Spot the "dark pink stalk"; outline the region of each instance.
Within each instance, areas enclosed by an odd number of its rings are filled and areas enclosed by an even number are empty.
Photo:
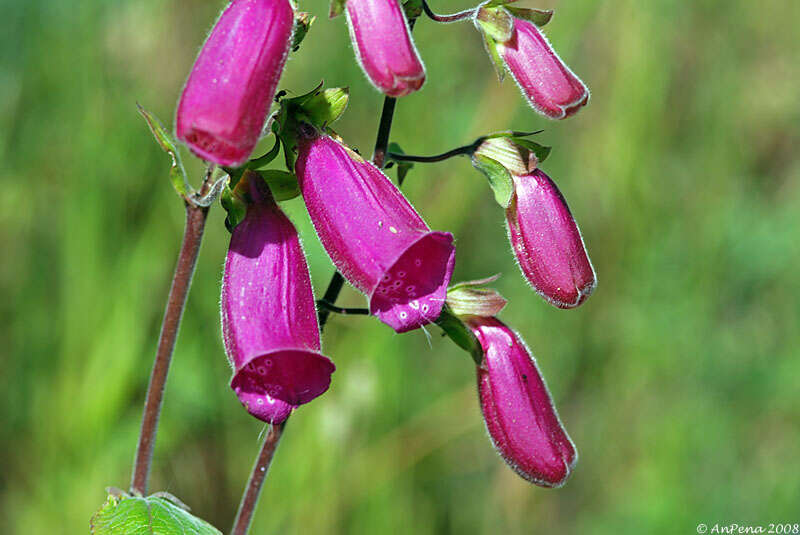
[[[187,143],[191,150],[201,158],[225,166],[239,166],[250,156],[260,136],[280,79],[292,39],[294,20],[294,11],[289,0],[233,0],[223,12],[204,45],[190,74],[179,103],[176,118],[177,137]]]
[[[369,298],[370,312],[399,332],[405,332],[436,320],[440,314],[455,262],[455,251],[452,234],[444,232],[432,232],[412,206],[381,170],[329,136],[321,135],[307,125],[303,125],[298,145],[296,172],[311,220],[323,245],[338,269],[346,279]]]
[[[484,349],[484,362],[477,369],[479,395],[486,426],[494,446],[509,466],[523,478],[538,485],[548,487],[559,487],[563,485],[577,462],[578,454],[559,418],[548,390],[532,354],[517,334],[511,329],[495,318],[469,316],[464,319]]]
[[[540,113],[553,119],[563,119],[575,113],[588,102],[590,94],[586,86],[559,57],[542,32],[532,22],[514,18],[514,29],[511,39],[504,43],[498,43],[497,49],[501,57],[533,108]]]
[[[239,399],[251,414],[265,422],[280,423],[286,419],[294,407],[310,401],[327,390],[335,367],[329,359],[320,353],[320,336],[310,278],[296,229],[278,207],[263,180],[255,175],[245,175],[244,180],[249,180],[250,202],[245,219],[234,229],[226,262],[222,285],[221,309],[224,344],[234,372],[231,385]]]
[[[404,11],[398,0],[348,0],[346,4],[346,14],[352,42],[359,63],[367,76],[374,86],[385,94],[392,97],[400,97],[420,89],[425,80],[425,70],[412,39]]]
[[[597,283],[595,272],[589,258],[579,229],[563,197],[554,182],[539,168],[523,176],[512,175],[515,191],[506,213],[509,236],[513,250],[524,276],[537,292],[550,303],[560,308],[573,308],[583,303],[594,290]]]

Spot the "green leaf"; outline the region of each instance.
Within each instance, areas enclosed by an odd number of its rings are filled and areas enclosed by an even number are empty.
[[[299,186],[295,175],[286,171],[274,170],[256,171],[268,185],[276,201],[283,201],[292,199],[300,195]]]
[[[527,20],[539,27],[542,27],[550,21],[553,15],[553,10],[547,10],[527,8],[510,7],[505,8],[514,16],[521,19]]]
[[[148,497],[122,496],[109,495],[107,501],[92,518],[90,524],[90,533],[94,535],[222,535],[221,532],[206,522],[192,515],[184,509],[164,498],[152,496]]]
[[[171,156],[172,160],[172,164],[170,170],[170,178],[173,186],[177,193],[183,197],[187,196],[194,191],[188,182],[187,175],[182,163],[176,141],[174,139],[163,126],[161,122],[151,113],[137,103],[138,110],[145,120],[156,141],[161,148]]]
[[[329,88],[318,92],[310,97],[301,105],[302,110],[311,122],[320,127],[329,125],[337,120],[344,112],[348,104],[349,98],[349,88],[345,87],[338,87],[336,88]]]
[[[506,209],[509,205],[514,191],[514,184],[510,173],[502,164],[491,158],[477,154],[472,157],[473,166],[484,174],[487,178],[494,193],[495,199],[499,205]]]
[[[512,138],[513,142],[517,144],[533,153],[539,163],[541,163],[546,160],[550,153],[552,148],[520,137]]]
[[[479,342],[473,333],[464,323],[461,319],[454,315],[447,304],[445,304],[439,317],[436,321],[436,323],[454,343],[469,353],[473,359],[476,365],[480,366],[482,362],[484,354]]]
[[[332,0],[330,6],[329,14],[329,18],[334,18],[342,14],[345,8],[346,0]]]
[[[492,8],[482,7],[477,12],[476,19],[482,30],[497,42],[504,43],[510,40],[513,34],[514,25],[512,16],[504,8],[500,7]]]
[[[414,163],[406,161],[400,161],[394,160],[397,166],[397,170],[398,184],[402,184],[409,170],[414,167]],[[388,152],[403,155],[405,153],[398,143],[393,142],[388,145]]]
[[[485,32],[480,32],[483,38],[485,49],[491,61],[500,82],[504,80],[506,70],[506,66],[497,49],[498,43]]]
[[[292,45],[292,51],[296,52],[309,30],[315,20],[314,16],[307,12],[298,12],[295,16],[295,27]]]

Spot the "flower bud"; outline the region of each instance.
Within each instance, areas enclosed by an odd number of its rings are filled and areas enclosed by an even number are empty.
[[[579,229],[561,193],[553,181],[539,168],[529,174],[521,176],[513,175],[514,193],[506,212],[506,218],[511,245],[524,276],[537,292],[547,301],[560,308],[573,308],[584,302],[594,290],[597,283],[594,269],[590,261]]]
[[[477,338],[484,352],[483,364],[477,367],[478,387],[481,407],[487,429],[496,449],[510,467],[523,478],[538,485],[548,487],[559,487],[563,485],[577,462],[577,451],[560,421],[549,392],[532,354],[518,335],[511,329],[495,318],[472,316],[466,316],[464,320]]]
[[[248,172],[242,178],[249,194],[246,218],[233,230],[222,282],[221,309],[222,326],[225,349],[234,371],[231,386],[242,403],[252,415],[266,422],[279,423],[286,419],[293,408],[309,401],[327,391],[335,365],[320,352],[320,335],[308,269],[297,233],[293,225],[276,204],[266,184],[258,175]]]
[[[532,106],[538,112],[553,119],[563,119],[575,113],[589,101],[589,90],[559,57],[540,30],[532,22],[514,18],[514,27],[511,38],[505,42],[499,42],[495,45],[500,56]]]
[[[369,298],[370,312],[399,332],[405,332],[436,320],[442,309],[455,261],[455,251],[452,234],[444,232],[432,232],[412,206],[381,170],[330,136],[318,134],[310,125],[302,125],[298,146],[296,174],[312,222],[322,243],[335,265],[346,279]]]
[[[260,136],[280,78],[292,40],[294,12],[289,0],[233,0],[223,12],[205,43],[190,74],[179,103],[176,118],[177,137],[186,143],[195,154],[204,159],[224,166],[235,167],[241,165],[251,154]]]
[[[398,0],[347,0],[345,8],[351,38],[358,62],[370,81],[379,90],[390,97],[401,97],[420,89],[426,79],[424,67],[412,40],[404,11]]]

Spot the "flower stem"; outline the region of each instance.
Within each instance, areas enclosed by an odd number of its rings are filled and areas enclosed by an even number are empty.
[[[155,360],[151,374],[146,397],[141,428],[133,470],[131,485],[131,493],[142,495],[146,494],[154,446],[167,376],[181,321],[203,237],[208,210],[208,206],[199,206],[190,200],[185,201],[186,217],[184,236],[173,278],[162,323]],[[211,173],[207,173],[201,192],[208,189]]]
[[[231,535],[247,535],[267,471],[276,450],[284,428],[288,420],[281,424],[271,426],[262,446],[241,500],[231,533]],[[375,147],[372,160],[375,165],[382,169],[385,160],[396,100],[390,97],[385,97],[379,124]],[[325,305],[319,307],[318,316],[320,332],[323,331],[331,311],[350,310],[338,308],[334,304],[344,284],[344,279],[340,273],[335,271],[321,300]]]
[[[323,299],[321,299],[316,301],[318,307],[331,312],[344,315],[369,315],[370,313],[369,308],[345,308],[336,306],[329,302]]]
[[[444,23],[450,23],[459,21],[473,17],[477,9],[475,8],[462,11],[457,13],[446,15],[440,15],[433,12],[428,5],[426,0],[423,0],[422,5],[425,14],[431,19],[437,22]]]
[[[250,525],[265,478],[287,422],[285,420],[282,424],[271,425],[265,439],[255,463],[238,509],[231,533],[231,535],[246,535]]]

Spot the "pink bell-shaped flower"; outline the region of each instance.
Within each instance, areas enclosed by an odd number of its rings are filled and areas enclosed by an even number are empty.
[[[186,143],[195,154],[204,159],[225,166],[238,167],[249,157],[259,139],[282,73],[292,40],[294,21],[294,11],[289,0],[233,0],[223,12],[201,50],[182,93],[176,116],[176,136]]]
[[[231,386],[242,403],[252,415],[266,422],[279,423],[286,419],[294,407],[308,402],[327,391],[335,366],[321,351],[319,327],[308,269],[298,235],[294,227],[275,202],[264,180],[256,174],[244,174],[249,195],[246,218],[234,228],[223,274],[221,301],[221,314],[224,345],[234,371]]]
[[[540,113],[552,119],[563,119],[575,113],[588,102],[590,94],[586,86],[559,57],[542,32],[530,21],[514,18],[512,36],[507,42],[497,43],[497,51],[533,108]]]
[[[454,266],[455,254],[452,234],[444,232],[432,232],[412,206],[380,169],[328,135],[321,135],[312,127],[303,123],[300,129],[296,167],[296,175],[312,222],[322,243],[335,265],[346,279],[369,298],[370,313],[399,332],[405,332],[436,320],[440,314]]]
[[[368,78],[375,87],[385,94],[392,97],[400,97],[420,89],[425,80],[425,72],[423,64],[414,45],[404,11],[398,0],[347,0],[345,7],[349,30],[357,59]]]
[[[596,274],[587,253],[582,236],[565,200],[555,184],[544,172],[537,168],[528,174],[522,176],[511,174],[514,185],[514,192],[506,212],[506,217],[510,242],[520,267],[526,279],[545,300],[560,308],[573,308],[584,302],[594,290],[597,284]]]
[[[549,392],[533,357],[526,345],[514,331],[494,317],[464,316],[464,320],[478,340],[484,352],[483,364],[477,367],[478,387],[481,407],[487,429],[496,449],[510,467],[526,480],[544,487],[559,487],[563,485],[577,462],[578,453],[559,418]]]

